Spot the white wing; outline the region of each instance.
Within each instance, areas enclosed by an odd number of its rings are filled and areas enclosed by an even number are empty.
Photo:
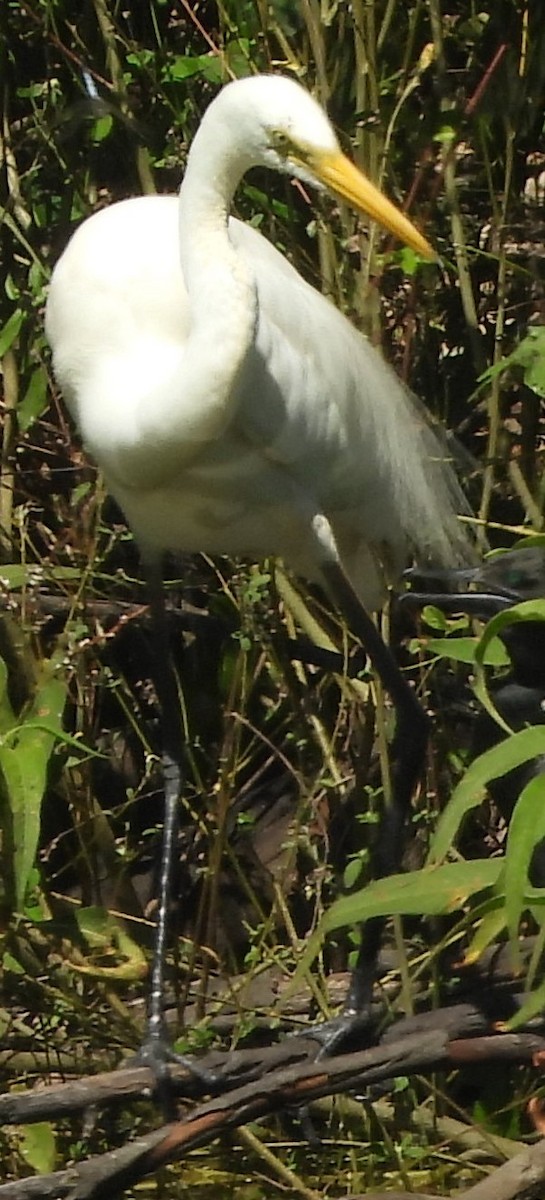
[[[390,576],[398,573],[409,553],[451,564],[467,557],[467,543],[455,516],[456,505],[464,506],[439,438],[378,353],[324,297],[307,285],[282,255],[254,229],[231,219],[230,239],[258,288],[258,326],[236,386],[237,395],[230,427],[190,456],[186,446],[169,445],[168,456],[175,469],[166,470],[164,415],[159,398],[168,392],[184,397],[184,350],[190,327],[190,314],[178,257],[178,198],[147,197],[120,203],[95,215],[78,230],[55,271],[48,304],[47,322],[57,377],[89,449],[100,462],[113,492],[142,544],[174,549],[255,555],[281,554],[301,573],[313,575],[313,552],[307,545],[308,509],[313,503],[330,518],[347,569],[360,594],[372,605],[379,601],[376,559]],[[138,428],[138,413],[146,411],[145,436]],[[154,404],[157,408],[157,448],[154,443]]]

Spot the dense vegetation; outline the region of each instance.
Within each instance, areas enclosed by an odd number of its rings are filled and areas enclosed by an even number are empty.
[[[371,177],[408,208],[442,255],[439,265],[418,263],[412,253],[392,247],[355,217],[283,179],[252,173],[236,197],[236,214],[256,225],[378,344],[414,391],[457,435],[478,538],[500,548],[541,530],[544,486],[541,398],[545,395],[543,287],[545,12],[530,0],[383,0],[201,3],[128,0],[6,0],[0,9],[2,61],[0,354],[4,376],[0,468],[0,749],[3,904],[2,1071],[6,1081],[111,1066],[136,1046],[161,812],[160,731],[150,675],[150,641],[137,555],[130,534],[76,440],[52,377],[42,321],[48,276],[72,229],[91,211],[131,194],[176,190],[199,118],[222,82],[256,71],[287,71],[305,83],[327,107],[346,148]],[[362,888],[368,877],[368,834],[380,803],[390,714],[366,670],[352,681],[291,660],[286,639],[300,633],[323,647],[356,648],[318,593],[293,584],[276,565],[197,559],[170,564],[171,628],[189,750],[181,848],[177,1001],[187,1031],[180,1044],[195,1049],[215,1037],[210,997],[222,986],[231,1003],[222,1028],[234,1042],[249,1035],[300,957],[300,947],[341,890]],[[493,913],[470,903],[483,884],[475,864],[495,855],[506,830],[481,810],[456,852],[461,874],[436,884],[434,902],[419,872],[435,822],[465,772],[468,742],[462,725],[437,713],[428,781],[416,799],[410,862],[415,875],[410,911],[435,915],[460,908],[447,927],[410,924],[403,1001],[410,1002],[411,962],[438,986],[446,943],[482,950],[493,938],[540,928],[538,907],[528,917],[523,892],[502,892]],[[315,1170],[340,1192],[412,1177],[415,1186],[450,1186],[450,1168],[433,1147],[395,1125],[378,1134],[376,1113],[368,1117],[364,1137],[349,1107],[329,1114],[328,1150]],[[134,1132],[136,1118],[119,1115],[105,1128],[42,1127],[39,1135],[0,1133],[5,1178],[41,1170]],[[430,708],[437,696],[429,659],[438,660],[444,684],[467,690],[467,669],[444,665],[475,650],[448,648],[401,623],[402,659]],[[523,1079],[509,1076],[487,1094],[461,1093],[457,1102],[505,1135],[520,1135]],[[373,893],[368,890],[328,921],[338,932],[314,967],[319,1009],[328,1010],[326,975],[347,965],[353,926]],[[192,1186],[238,1189],[256,1167],[256,1145],[242,1142],[228,1163],[203,1158],[192,1170]],[[487,780],[486,767],[468,789],[459,784],[444,853]],[[236,998],[240,977],[272,981],[266,990]],[[293,1146],[277,1152],[296,1173],[307,1166]],[[469,631],[435,617],[441,635]],[[179,1194],[174,1172],[163,1194]],[[534,812],[533,842],[544,833]]]

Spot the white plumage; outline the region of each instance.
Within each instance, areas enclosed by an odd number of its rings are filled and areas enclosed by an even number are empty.
[[[321,108],[292,80],[260,76],[226,86],[209,108],[192,145],[179,198],[157,197],[124,201],[89,218],[74,235],[53,273],[46,316],[56,375],[86,446],[102,468],[109,488],[123,509],[148,562],[156,644],[155,681],[162,712],[165,819],[157,925],[146,1036],[139,1055],[165,1084],[165,1064],[172,1058],[163,1013],[164,969],[179,797],[183,789],[183,753],[176,686],[168,661],[168,646],[157,566],[164,550],[284,557],[296,572],[323,581],[361,639],[397,710],[397,764],[394,774],[391,818],[375,857],[379,874],[398,868],[404,819],[425,751],[428,722],[365,609],[381,604],[386,581],[396,579],[408,556],[453,566],[470,558],[470,547],[455,510],[464,502],[441,442],[420,409],[371,345],[254,230],[228,217],[232,196],[243,174],[253,165],[269,166],[324,186],[376,218],[421,253],[432,256],[431,246],[342,154],[331,126]],[[371,921],[361,946],[345,1008],[347,1019],[369,1006],[381,922]]]
[[[452,565],[468,558],[468,542],[455,513],[463,501],[441,442],[418,406],[369,342],[254,229],[228,217],[232,194],[251,165],[267,165],[325,186],[371,214],[424,254],[432,251],[412,225],[343,157],[328,119],[311,97],[291,79],[257,76],[226,86],[207,110],[190,151],[180,197],[146,197],[121,202],[90,217],[75,233],[54,271],[47,306],[47,326],[57,379],[87,447],[102,469],[146,556],[168,549],[251,556],[280,555],[302,576],[319,577],[321,551],[314,518],[326,516],[342,564],[363,603],[372,608],[381,604],[385,579],[393,581],[409,557]]]

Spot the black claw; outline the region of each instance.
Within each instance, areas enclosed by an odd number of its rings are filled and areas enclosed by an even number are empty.
[[[219,1083],[219,1077],[201,1066],[194,1058],[175,1052],[165,1034],[145,1039],[139,1050],[129,1061],[130,1066],[146,1067],[154,1074],[158,1093],[163,1095],[163,1106],[167,1096],[167,1107],[172,1108],[170,1065],[183,1066],[199,1084],[208,1092],[215,1091]]]
[[[316,1057],[316,1061],[336,1055],[343,1047],[345,1043],[352,1043],[357,1036],[358,1042],[358,1050],[362,1048],[362,1034],[365,1034],[365,1043],[370,1045],[374,1040],[376,1024],[375,1015],[368,1009],[358,1011],[346,1010],[338,1016],[324,1022],[315,1024],[307,1033],[321,1045]]]

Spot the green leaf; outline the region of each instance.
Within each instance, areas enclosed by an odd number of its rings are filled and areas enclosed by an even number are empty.
[[[32,372],[29,384],[23,398],[17,407],[17,418],[20,431],[24,434],[45,410],[48,403],[48,384],[45,369],[40,365]]]
[[[398,261],[403,274],[409,277],[414,276],[419,266],[424,260],[422,256],[407,246],[404,246],[394,251],[396,261]]]
[[[0,357],[2,357],[12,345],[19,333],[22,326],[24,315],[22,310],[18,309],[13,312],[0,332]]]
[[[499,362],[485,371],[479,378],[480,383],[490,382],[494,377],[503,374],[512,367],[517,367],[521,368],[524,380],[528,387],[541,397],[545,399],[545,327],[541,325],[529,329],[527,334],[511,354],[502,358]]]
[[[452,126],[445,124],[438,130],[434,136],[434,140],[447,146],[449,146],[458,139],[458,134]]]
[[[356,885],[361,876],[364,865],[360,857],[354,857],[346,865],[343,875],[343,884],[346,889],[351,889]]]
[[[97,118],[93,123],[91,131],[91,137],[94,143],[98,144],[106,139],[112,131],[113,125],[113,119],[112,115],[108,113]]]
[[[507,921],[515,954],[518,946],[517,941],[521,916],[528,903],[525,897],[528,890],[528,874],[532,857],[535,847],[545,836],[545,775],[538,775],[525,786],[521,793],[511,817],[505,857],[505,905]]]
[[[152,65],[156,56],[153,51],[147,48],[138,48],[138,49],[129,53],[125,56],[127,63],[140,67],[148,67]]]
[[[445,638],[431,638],[426,643],[427,648],[434,654],[470,665],[474,665],[476,652],[480,639],[473,637],[449,637]],[[487,644],[486,653],[484,660],[486,665],[497,667],[504,667],[510,665],[510,659],[503,643],[498,637]]]
[[[542,1016],[545,1006],[545,980],[534,990],[533,990],[516,1014],[506,1024],[507,1030],[515,1030],[520,1027],[525,1025],[535,1016]]]
[[[37,1175],[45,1175],[54,1171],[57,1159],[56,1146],[56,1137],[53,1126],[48,1122],[40,1122],[26,1126],[21,1131],[19,1143],[19,1150],[22,1157]]]
[[[202,55],[198,56],[180,55],[168,63],[165,67],[162,76],[165,81],[178,82],[199,74],[211,82],[218,83],[222,81],[224,70],[221,57],[217,55]]]
[[[71,966],[75,971],[101,979],[128,981],[145,978],[148,968],[145,953],[124,929],[122,924],[105,909],[99,906],[90,906],[75,911],[75,918],[81,933],[91,948],[91,954],[87,962],[72,962]]]
[[[228,42],[225,48],[225,61],[231,73],[237,78],[243,78],[251,75],[252,51],[253,42],[252,44],[248,38],[238,37]]]
[[[49,761],[57,738],[62,732],[62,717],[66,696],[66,683],[50,674],[49,664],[45,664],[42,685],[37,689],[32,704],[23,718],[11,731],[5,731],[0,744],[0,767],[4,780],[11,817],[14,849],[15,903],[19,912],[23,908],[27,886],[34,864],[40,829],[41,804],[46,784]]]
[[[473,895],[495,886],[501,875],[503,859],[481,859],[446,864],[373,881],[360,891],[337,900],[325,914],[316,931],[309,940],[288,990],[288,995],[316,957],[326,934],[336,929],[360,923],[376,916],[409,915],[437,916],[454,912],[462,908]]]
[[[545,622],[545,600],[539,599],[532,599],[521,603],[498,614],[489,621],[479,641],[475,655],[475,662],[476,678],[474,690],[476,695],[494,721],[509,734],[513,732],[498,712],[489,693],[484,669],[490,644],[494,639],[502,634],[510,625],[527,622]]]
[[[519,731],[485,752],[471,763],[464,776],[455,789],[450,801],[440,818],[430,848],[428,863],[437,863],[444,858],[454,842],[463,819],[467,813],[480,804],[484,796],[486,787],[490,780],[500,777],[529,760],[545,753],[545,726],[537,726]]]
[[[96,905],[90,905],[75,910],[74,918],[82,936],[93,950],[105,950],[110,949],[113,943],[118,924],[115,919],[106,908]]]
[[[515,605],[497,614],[491,618],[481,636],[476,653],[476,663],[481,664],[484,660],[487,649],[492,639],[502,634],[510,625],[527,622],[537,622],[542,623],[545,619],[545,599],[537,599],[533,598]]]
[[[32,587],[46,581],[53,582],[81,582],[81,569],[77,567],[66,567],[60,566],[44,568],[37,564],[10,563],[12,564],[0,564],[0,586],[8,591],[19,590],[27,586]]]
[[[500,876],[503,863],[500,859],[478,859],[444,864],[440,866],[426,866],[420,870],[376,880],[357,893],[342,897],[334,903],[325,915],[321,924],[324,932],[364,921],[377,916],[400,915],[415,915],[432,916],[456,911],[462,907],[471,895],[495,884]]]
[[[9,698],[8,685],[8,672],[6,664],[4,660],[0,658],[0,736],[8,732],[14,727],[16,720],[14,712]]]
[[[545,398],[545,328],[540,325],[529,330],[526,336],[510,357],[510,363],[522,366],[524,383],[542,398]]]
[[[468,626],[468,619],[465,614],[459,617],[453,617],[444,613],[444,612],[433,605],[427,603],[422,610],[422,617],[425,624],[431,629],[436,629],[442,632],[454,632],[458,630],[467,630]]]
[[[463,959],[464,965],[469,965],[477,961],[488,946],[499,941],[506,927],[507,922],[503,897],[495,896],[490,903],[490,911],[486,912],[479,924],[466,952]]]
[[[26,970],[24,966],[8,952],[6,952],[2,955],[1,962],[2,971],[8,971],[17,975],[26,975]]]
[[[0,587],[7,591],[17,590],[23,587],[29,580],[29,566],[16,563],[14,564],[4,564],[0,565]]]

